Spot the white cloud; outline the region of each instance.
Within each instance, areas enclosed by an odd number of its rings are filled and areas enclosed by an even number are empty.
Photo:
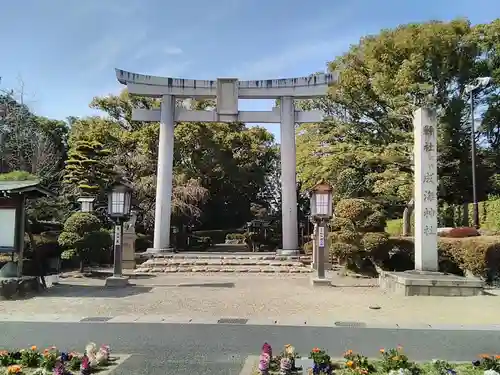
[[[300,44],[294,44],[278,53],[274,55],[267,56],[257,60],[245,64],[232,70],[232,75],[237,76],[243,79],[264,79],[281,77],[282,72],[288,68],[296,66],[306,61],[319,60],[323,60],[317,65],[321,65],[321,69],[326,70],[326,64],[328,60],[333,58],[337,52],[346,49],[351,41],[351,39],[340,39],[333,41],[305,41]]]
[[[89,75],[101,73],[102,71],[115,68],[121,59],[126,60],[128,56],[127,54],[135,50],[133,49],[146,39],[147,34],[144,30],[143,32],[117,33],[110,33],[102,37],[82,52],[82,68]]]
[[[147,74],[155,76],[171,77],[173,78],[182,77],[186,73],[188,68],[191,66],[192,62],[190,61],[183,61],[179,62],[169,61],[171,62],[164,63],[151,70],[148,70]]]
[[[179,55],[183,53],[183,51],[181,48],[177,47],[166,47],[163,51],[165,54],[170,55]]]
[[[173,56],[175,55],[179,55],[183,54],[183,50],[179,47],[173,45],[165,47],[162,47],[162,42],[158,41],[152,42],[150,41],[139,47],[135,51],[133,58],[137,60],[152,57],[156,57],[161,58],[165,55]]]

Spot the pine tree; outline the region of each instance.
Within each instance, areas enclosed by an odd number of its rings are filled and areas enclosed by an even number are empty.
[[[95,141],[77,141],[72,146],[68,153],[68,160],[66,161],[64,181],[67,187],[74,193],[80,195],[89,195],[98,196],[114,177],[112,167],[107,160],[110,152],[102,143]]]

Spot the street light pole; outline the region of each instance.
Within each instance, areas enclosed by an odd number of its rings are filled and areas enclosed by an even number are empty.
[[[474,94],[477,93],[486,88],[492,83],[492,77],[480,77],[475,79],[473,83],[465,86],[465,93],[470,93],[470,108],[471,128],[470,132],[471,136],[471,156],[472,178],[473,220],[473,224],[476,229],[479,229],[480,226],[479,221],[479,214],[477,193],[476,170],[476,153],[475,130],[474,112],[475,108],[474,103]]]
[[[474,109],[474,90],[470,90],[470,96],[471,128],[470,132],[471,136],[471,155],[472,177],[472,188],[473,210],[473,224],[476,229],[479,229],[479,214],[477,194],[476,173],[476,149],[475,132]]]

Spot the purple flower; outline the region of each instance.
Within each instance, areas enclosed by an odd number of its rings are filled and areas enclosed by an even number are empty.
[[[57,362],[55,366],[53,371],[53,375],[64,375],[65,373],[65,369],[63,364],[61,363],[63,362]]]
[[[268,354],[270,358],[271,357],[272,359],[272,349],[270,345],[266,341],[263,345],[261,352],[264,353]]]
[[[83,355],[81,364],[80,369],[80,374],[83,375],[90,375],[90,361],[87,355],[85,355],[87,354]]]
[[[69,357],[68,353],[64,352],[61,352],[61,361],[64,362],[69,361]]]

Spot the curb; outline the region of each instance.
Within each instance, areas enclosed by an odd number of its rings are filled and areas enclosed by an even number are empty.
[[[332,319],[313,320],[259,318],[225,317],[193,317],[165,315],[130,315],[108,316],[87,316],[52,314],[46,314],[34,315],[28,314],[24,315],[18,314],[0,314],[0,323],[67,323],[100,324],[105,323],[116,324],[120,323],[125,324],[188,324],[221,325],[270,326],[277,326],[323,328],[378,329],[407,330],[441,330],[445,331],[449,330],[492,331],[500,331],[500,324],[490,324],[484,325],[476,324],[472,325],[456,324],[397,324],[399,323],[388,324],[368,323],[356,321],[336,321]]]

